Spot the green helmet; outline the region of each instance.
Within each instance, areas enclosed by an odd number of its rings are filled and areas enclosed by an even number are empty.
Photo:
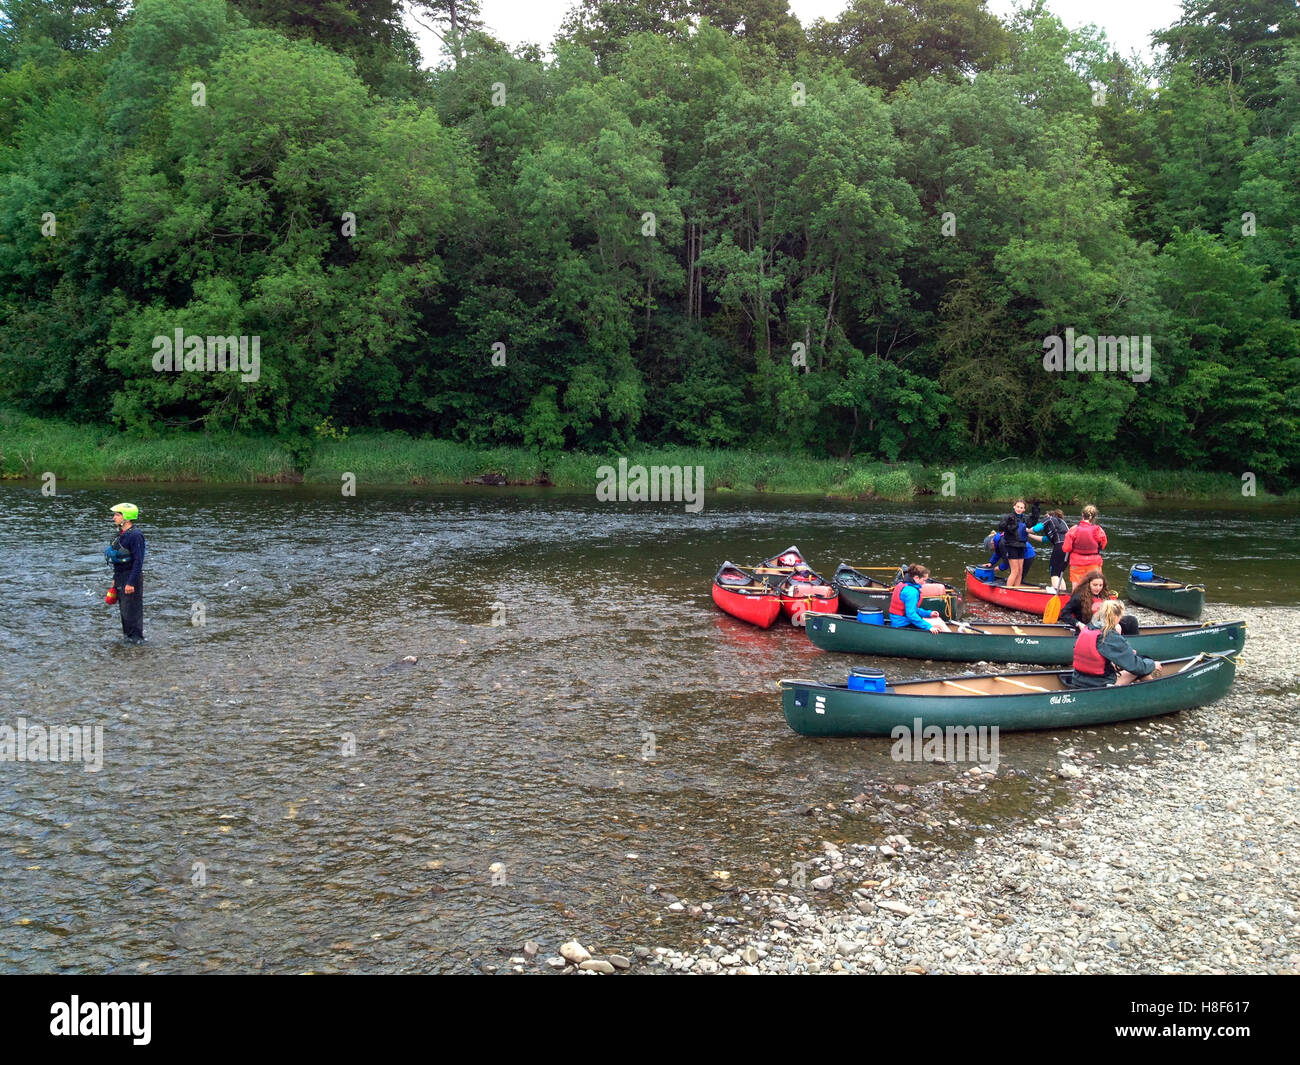
[[[129,503],[119,503],[111,508],[112,512],[121,514],[124,520],[133,522],[138,519],[139,511],[136,505]]]

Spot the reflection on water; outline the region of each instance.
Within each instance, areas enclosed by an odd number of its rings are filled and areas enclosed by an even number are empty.
[[[699,925],[665,918],[660,888],[735,915],[746,885],[769,884],[820,839],[806,808],[951,776],[952,768],[891,763],[887,741],[805,741],[785,728],[774,683],[780,676],[840,676],[851,660],[819,651],[788,625],[762,633],[715,611],[708,581],[723,558],[749,562],[795,542],[827,572],[841,559],[875,565],[919,557],[950,578],[973,557],[998,508],[826,505],[804,500],[710,499],[698,516],[672,506],[599,505],[590,498],[538,491],[382,491],[344,499],[316,488],[131,487],[146,536],[146,647],[122,645],[101,554],[122,487],[74,489],[47,500],[31,487],[4,486],[2,496],[21,550],[6,572],[10,603],[0,623],[5,702],[0,724],[103,724],[106,750],[101,773],[72,765],[0,763],[0,967],[7,971],[467,971],[502,963],[530,937],[551,949],[571,934],[604,951],[691,941]],[[1130,511],[1108,516],[1114,573],[1140,558],[1208,583],[1211,618],[1247,602],[1295,602],[1300,581],[1295,509],[1229,512]],[[982,817],[1023,816],[1048,797],[1014,776],[998,782]],[[1004,736],[1002,764],[1036,772],[1059,748],[1059,736]],[[893,674],[953,672],[952,666],[876,661]],[[863,816],[842,829],[874,842],[879,825]]]

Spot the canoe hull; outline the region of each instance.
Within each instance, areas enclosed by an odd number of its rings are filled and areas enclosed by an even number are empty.
[[[832,594],[828,596],[820,594],[800,595],[783,592],[780,597],[780,608],[795,626],[805,625],[807,616],[813,614],[835,614],[838,607],[838,595]]]
[[[860,622],[848,615],[810,617],[805,630],[813,644],[826,651],[942,661],[973,662],[1008,662],[1069,667],[1073,660],[1074,636],[1060,626],[1026,626],[1025,635],[974,635],[926,632],[912,627],[896,628]],[[1230,622],[1197,627],[1175,626],[1149,628],[1127,640],[1137,654],[1160,661],[1207,652],[1239,652],[1245,647],[1246,622]],[[1160,628],[1178,630],[1163,633]]]
[[[1194,620],[1199,619],[1204,607],[1205,589],[1201,586],[1159,584],[1154,582],[1143,582],[1130,579],[1128,583],[1128,598],[1133,603],[1176,616]]]
[[[1090,726],[1154,717],[1212,703],[1227,694],[1235,676],[1235,662],[1226,656],[1207,659],[1183,672],[1126,686],[1038,693],[974,696],[867,692],[804,681],[781,681],[783,710],[789,727],[801,735],[813,737],[888,736],[896,728],[997,726],[1000,731],[1047,729]],[[1035,673],[1013,675],[1033,679]]]
[[[986,582],[975,577],[972,566],[966,568],[966,590],[969,595],[1002,608],[1036,615],[1041,618],[1050,603],[1058,598],[1063,607],[1070,597],[1041,586],[1029,585],[1008,588],[1004,585]]]
[[[743,593],[722,588],[715,583],[712,589],[712,596],[716,605],[725,612],[732,616],[762,628],[769,628],[781,614],[781,602],[776,594],[755,594]]]

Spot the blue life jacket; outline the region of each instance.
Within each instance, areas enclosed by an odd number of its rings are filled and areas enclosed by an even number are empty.
[[[129,563],[134,559],[131,552],[121,547],[119,540],[115,538],[104,551],[105,562],[110,565],[124,565]]]

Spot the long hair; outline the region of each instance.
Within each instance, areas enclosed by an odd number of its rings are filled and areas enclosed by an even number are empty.
[[[1094,602],[1096,598],[1109,599],[1109,588],[1103,573],[1100,569],[1095,568],[1088,571],[1081,580],[1074,588],[1074,594],[1079,595],[1083,609],[1085,621],[1090,618]],[[1091,590],[1091,581],[1100,578],[1103,584],[1101,595],[1095,598]]]
[[[1102,628],[1101,638],[1104,638],[1117,629],[1124,614],[1123,604],[1118,600],[1108,600],[1103,605],[1101,610]]]

